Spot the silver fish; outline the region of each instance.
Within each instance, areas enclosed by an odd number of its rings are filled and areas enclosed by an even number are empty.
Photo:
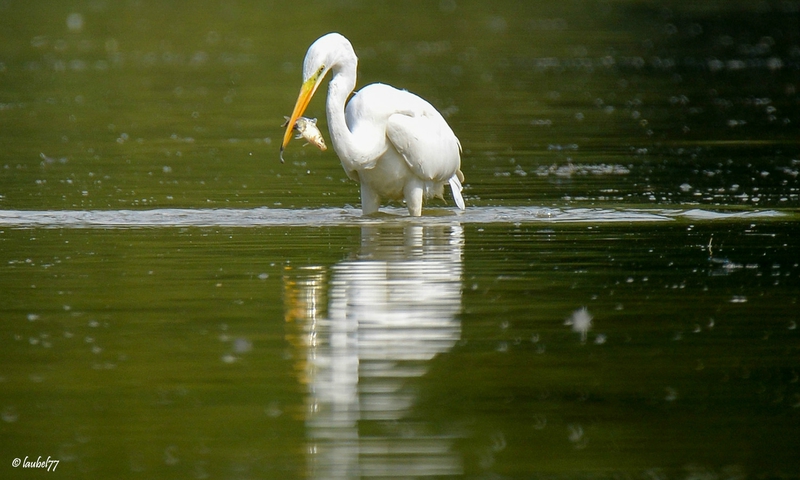
[[[313,118],[299,117],[293,126],[293,130],[297,132],[295,138],[297,139],[304,138],[308,143],[313,145],[323,151],[327,149],[325,142],[319,129],[316,125],[317,119]],[[290,117],[284,117],[287,121],[281,126],[283,127],[287,126]]]

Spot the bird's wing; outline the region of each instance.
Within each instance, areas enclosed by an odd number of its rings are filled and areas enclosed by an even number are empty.
[[[461,179],[463,179],[463,175],[459,170],[456,174],[449,178],[449,182],[454,200],[456,204],[460,210],[465,210],[465,203],[463,197],[461,193],[462,189]]]
[[[447,181],[460,169],[460,145],[457,138],[445,121],[436,111],[430,112],[418,109],[399,112],[389,116],[386,128],[387,137],[416,175],[424,180]]]

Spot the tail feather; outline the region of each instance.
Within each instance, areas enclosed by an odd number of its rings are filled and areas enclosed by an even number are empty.
[[[454,200],[456,204],[461,210],[465,210],[465,204],[461,193],[462,189],[461,179],[463,179],[463,174],[458,170],[457,174],[452,176],[449,180],[449,182]]]

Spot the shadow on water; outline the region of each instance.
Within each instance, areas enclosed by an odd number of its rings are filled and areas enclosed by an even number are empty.
[[[452,436],[431,431],[424,418],[408,419],[417,396],[409,382],[426,374],[430,360],[452,348],[461,337],[460,321],[464,239],[463,227],[456,223],[449,225],[410,225],[395,227],[365,226],[361,228],[361,249],[355,258],[339,262],[331,267],[313,265],[286,267],[283,278],[288,340],[292,345],[298,379],[307,389],[305,421],[308,441],[307,453],[310,478],[354,478],[360,476],[408,476],[453,475],[462,473],[461,460],[454,448]]]

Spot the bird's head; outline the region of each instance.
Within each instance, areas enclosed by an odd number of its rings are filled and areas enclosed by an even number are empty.
[[[281,146],[281,161],[283,161],[282,153],[292,137],[292,129],[298,118],[303,115],[311,99],[324,78],[331,69],[335,69],[349,62],[357,62],[357,58],[350,42],[343,35],[336,33],[329,33],[316,40],[309,48],[306,54],[303,65],[303,81],[300,92],[292,113],[286,125],[286,129]]]

